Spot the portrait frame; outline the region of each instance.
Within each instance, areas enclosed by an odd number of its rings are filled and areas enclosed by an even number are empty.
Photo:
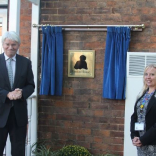
[[[90,78],[94,78],[95,59],[95,50],[68,50],[68,77],[75,77]]]

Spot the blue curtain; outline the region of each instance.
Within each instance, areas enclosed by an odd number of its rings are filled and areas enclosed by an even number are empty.
[[[54,27],[48,26],[46,27],[42,27],[42,31],[43,35],[42,40],[42,53],[41,76],[40,95],[62,95],[63,74],[63,42],[62,27]]]
[[[126,60],[128,48],[129,48],[130,36],[131,31],[130,28],[126,27],[108,27],[107,30],[106,46],[105,55],[104,70],[103,89],[103,96],[104,98],[115,99],[125,99],[126,79]]]

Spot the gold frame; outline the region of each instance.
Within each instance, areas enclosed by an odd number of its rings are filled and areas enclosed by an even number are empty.
[[[69,50],[68,53],[68,77],[79,77],[90,78],[94,78],[94,74],[95,58],[95,50]],[[80,60],[81,58],[81,62]]]

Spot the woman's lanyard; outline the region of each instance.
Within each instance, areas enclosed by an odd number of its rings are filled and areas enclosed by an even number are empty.
[[[147,102],[148,100],[149,102],[149,100],[153,94],[154,92],[153,90],[153,92],[149,94],[146,92],[142,99],[142,101],[140,107],[140,114],[143,112],[144,106]]]

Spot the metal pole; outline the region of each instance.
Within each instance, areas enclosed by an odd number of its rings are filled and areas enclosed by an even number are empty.
[[[42,24],[35,24],[31,25],[35,28],[36,28],[44,26],[61,26],[64,31],[107,31],[107,27],[122,27],[120,26],[127,27],[131,27],[131,30],[134,31],[143,31],[141,30],[146,27],[145,26],[144,24],[138,25],[56,25],[44,24],[46,25]]]
[[[31,25],[34,27],[49,26],[61,26],[63,28],[104,28],[113,26],[114,27],[122,27],[120,26],[127,27],[136,27],[145,28],[145,25],[144,24],[138,25],[58,25],[44,24],[46,25],[42,24],[35,24]]]

